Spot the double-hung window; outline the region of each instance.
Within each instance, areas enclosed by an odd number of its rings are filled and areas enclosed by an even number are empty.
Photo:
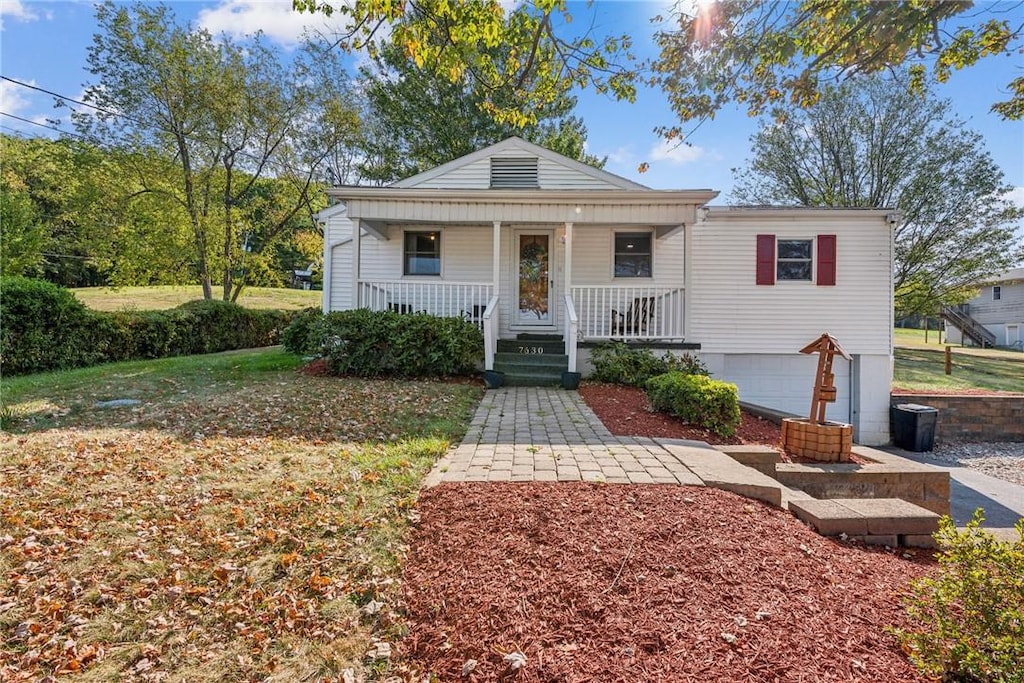
[[[653,269],[652,236],[651,232],[633,233],[622,232],[614,234],[614,277],[619,278],[651,278]]]
[[[777,244],[776,277],[777,281],[812,281],[812,262],[813,240],[807,239],[778,239]]]
[[[407,231],[404,235],[404,259],[403,274],[415,276],[419,275],[436,276],[441,275],[441,236],[439,231]]]

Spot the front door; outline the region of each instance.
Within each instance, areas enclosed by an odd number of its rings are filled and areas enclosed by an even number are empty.
[[[524,232],[516,234],[517,272],[517,286],[514,324],[528,326],[553,326],[554,320],[551,302],[551,287],[550,260],[552,233],[548,232]]]

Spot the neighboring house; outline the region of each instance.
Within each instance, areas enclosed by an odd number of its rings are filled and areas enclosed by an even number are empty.
[[[316,266],[316,263],[309,263],[305,269],[296,269],[292,271],[292,285],[295,287],[307,290],[311,289],[313,273]]]
[[[797,352],[825,331],[837,338],[854,360],[838,359],[834,367],[840,400],[829,407],[828,418],[854,424],[859,443],[887,443],[892,355],[891,214],[883,210],[854,210],[706,207],[718,193],[712,190],[655,190],[567,158],[517,138],[512,138],[387,187],[332,188],[327,192],[341,202],[319,213],[325,236],[323,309],[328,311],[358,308],[463,316],[484,328],[486,368],[516,371],[515,356],[525,354],[538,371],[548,364],[586,373],[593,344],[615,339],[698,353],[715,377],[738,384],[741,400],[805,416],[808,411],[817,359]]]
[[[947,343],[977,346],[1000,346],[1021,348],[1024,337],[1024,267],[1013,269],[980,283],[978,294],[964,305],[944,309],[943,315],[946,319],[946,339]]]

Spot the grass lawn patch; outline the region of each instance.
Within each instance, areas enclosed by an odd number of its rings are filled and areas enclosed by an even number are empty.
[[[104,287],[78,288],[69,290],[90,309],[105,311],[137,310],[162,310],[174,308],[184,303],[203,298],[202,288],[198,286],[170,285],[166,286],[131,287]],[[245,287],[237,303],[248,308],[290,310],[319,305],[323,292],[287,288]]]
[[[932,391],[981,390],[1016,392],[1024,391],[1024,354],[990,350],[986,353],[979,349],[969,353],[953,351],[951,375],[944,375],[944,352],[942,348],[935,349],[898,347],[894,350],[895,358],[893,388],[925,392]]]
[[[395,579],[404,548],[409,515],[423,475],[464,432],[482,390],[475,386],[437,382],[358,381],[302,375],[295,358],[273,349],[114,365],[18,378],[3,385],[5,433],[0,434],[0,572],[6,587],[0,594],[0,679],[18,681],[76,672],[76,681],[171,680],[209,681],[342,679],[346,668],[361,672],[371,635],[387,640],[397,636]],[[100,409],[97,402],[128,398],[140,404]]]

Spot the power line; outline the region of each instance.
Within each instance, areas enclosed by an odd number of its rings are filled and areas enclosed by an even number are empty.
[[[5,76],[0,75],[0,80],[4,80],[29,89],[44,93],[57,98],[62,101],[66,101],[90,108],[108,115],[127,119],[139,123],[136,119],[125,114],[111,111],[86,102],[82,101],[30,84]]]
[[[26,123],[44,128],[68,135],[85,138],[86,136],[76,132],[68,131],[58,128],[54,126],[40,123],[29,119],[5,112],[0,111],[0,115],[6,116]]]

